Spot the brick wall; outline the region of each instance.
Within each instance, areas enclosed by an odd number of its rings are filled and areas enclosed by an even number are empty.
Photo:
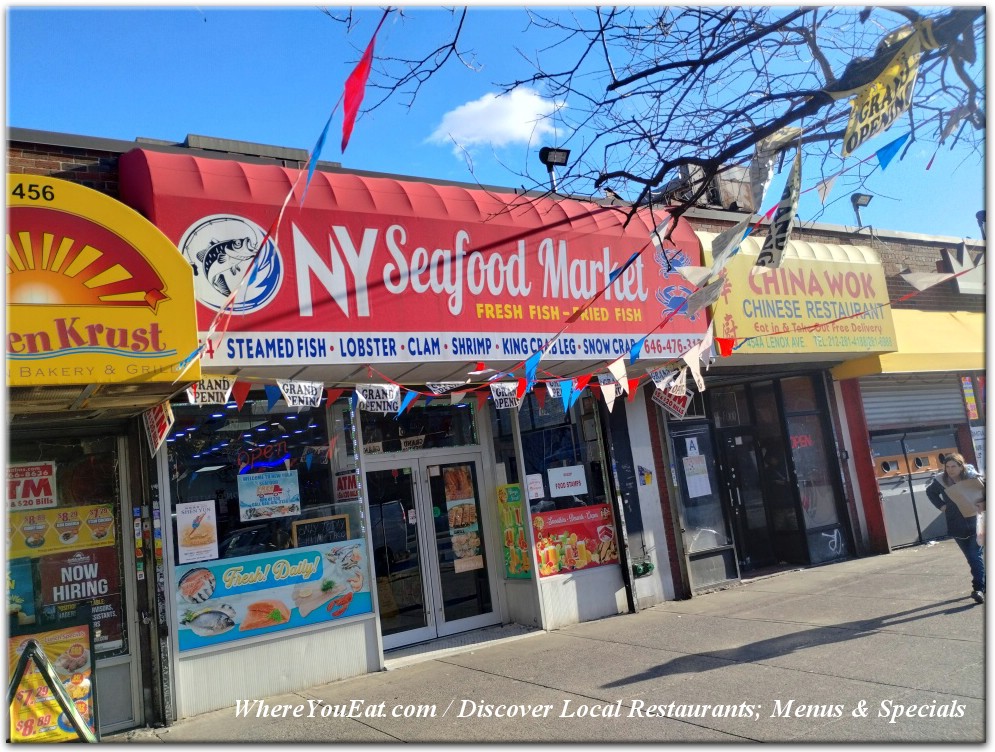
[[[86,149],[19,142],[9,142],[7,154],[7,172],[13,174],[44,175],[81,184],[119,199],[118,153]]]
[[[881,258],[886,277],[889,300],[895,301],[915,291],[899,274],[906,269],[913,272],[949,272],[942,251],[946,249],[956,256],[959,245],[945,240],[918,239],[876,235],[867,228],[859,233],[841,231],[837,233],[795,225],[791,238],[813,242],[868,246]],[[894,308],[941,311],[985,312],[985,295],[959,294],[955,281],[948,281],[920,292],[907,300],[893,303]],[[696,230],[718,233],[732,226],[740,217],[731,218],[729,222],[689,216],[688,220]],[[981,253],[969,249],[968,255],[976,262]],[[767,236],[764,228],[761,237]]]

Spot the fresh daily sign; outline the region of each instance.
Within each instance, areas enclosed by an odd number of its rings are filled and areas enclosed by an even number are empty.
[[[153,219],[194,268],[199,330],[204,334],[236,289],[234,310],[223,340],[207,343],[204,365],[357,364],[412,362],[523,360],[544,346],[580,308],[585,310],[545,352],[546,357],[572,360],[613,359],[625,354],[666,316],[680,309],[695,287],[670,267],[700,266],[700,244],[686,221],[680,220],[665,253],[649,240],[655,221],[641,213],[626,225],[626,213],[593,204],[347,174],[315,173],[304,207],[292,198],[275,237],[262,243],[298,173],[277,166],[248,164],[135,150],[121,157],[122,196]],[[682,312],[644,342],[643,359],[675,359],[702,338],[706,317],[703,311],[691,319]],[[615,273],[637,252],[637,258],[623,273]],[[584,309],[604,289],[603,295]]]

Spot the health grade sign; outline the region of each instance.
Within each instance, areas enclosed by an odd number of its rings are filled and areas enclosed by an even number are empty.
[[[198,347],[193,298],[192,271],[172,243],[144,217],[111,197],[74,183],[37,175],[8,175],[7,252],[7,386],[173,382],[180,374],[178,365]],[[186,369],[187,378],[200,378],[199,362]]]
[[[545,351],[547,360],[614,360],[678,309],[695,289],[651,242],[651,231],[665,215],[639,214],[626,226],[627,212],[618,207],[339,172],[316,172],[301,207],[301,179],[273,237],[268,234],[300,172],[286,168],[134,149],[120,158],[122,196],[166,232],[194,270],[199,330],[205,334],[236,290],[234,308],[223,339],[207,346],[203,365],[220,368],[307,363],[317,365],[523,360],[539,349],[604,288],[608,289]],[[649,335],[641,351],[644,359],[675,359],[703,338],[707,319],[703,312],[692,318],[678,313],[664,328]],[[700,245],[688,222],[680,220],[665,253],[675,267],[700,265]]]

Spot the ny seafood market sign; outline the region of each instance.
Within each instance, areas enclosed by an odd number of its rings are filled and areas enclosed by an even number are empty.
[[[198,347],[191,271],[173,244],[140,214],[108,196],[75,183],[37,175],[8,175],[7,254],[7,386],[172,382],[181,374],[180,363]],[[200,378],[198,362],[186,369],[186,378]]]

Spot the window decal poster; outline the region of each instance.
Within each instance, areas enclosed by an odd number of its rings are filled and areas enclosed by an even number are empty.
[[[176,504],[179,556],[178,560],[181,564],[218,559],[218,538],[215,505],[214,500],[180,503]]]
[[[205,647],[372,612],[365,539],[354,539],[340,542],[177,567],[177,638],[180,651]]]
[[[531,575],[531,557],[525,532],[522,489],[520,484],[508,484],[497,487],[498,514],[502,524],[503,534],[504,573],[505,579],[529,579]]]
[[[297,471],[278,471],[238,476],[238,489],[240,521],[246,521],[300,515],[300,495]]]
[[[611,511],[607,503],[593,506],[579,507],[532,514],[532,521],[536,542],[536,550],[540,576],[548,576],[580,569],[608,564],[617,564],[619,560],[618,548],[613,525]]]

